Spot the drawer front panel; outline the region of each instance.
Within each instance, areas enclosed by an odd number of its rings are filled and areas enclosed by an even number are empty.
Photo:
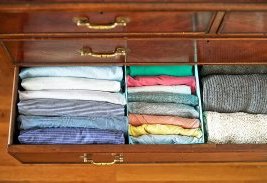
[[[57,40],[41,41],[24,41],[18,42],[14,41],[4,42],[16,65],[17,64],[33,64],[31,65],[40,64],[51,64],[49,63],[59,64],[70,63],[68,64],[91,63],[99,64],[104,63],[124,63],[125,59],[125,55],[121,51],[126,49],[126,41],[122,39],[106,40],[102,39],[98,40],[92,39],[90,40],[84,39],[80,40],[67,40],[61,41]]]
[[[230,34],[249,33],[266,33],[267,31],[267,24],[265,23],[267,20],[267,12],[227,12],[225,16],[223,23],[219,32],[223,34]]]
[[[194,41],[190,40],[165,39],[130,39],[132,40],[128,40],[127,45],[129,53],[128,52],[127,58],[127,62],[130,63],[166,63],[190,63],[194,62]]]
[[[218,63],[227,64],[267,64],[267,44],[266,40],[203,40],[198,41],[198,62],[202,64],[214,64]]]
[[[119,12],[94,12],[90,13],[46,12],[35,12],[33,13],[7,14],[0,14],[0,24],[6,26],[1,26],[0,33],[6,33],[4,34],[15,33],[61,33],[90,32],[103,32],[126,33],[164,33],[179,32],[188,33],[197,32],[202,33],[207,32],[210,26],[213,15],[213,12]]]
[[[216,147],[216,145],[210,145],[206,144],[204,145],[105,145],[101,145],[97,147],[96,145],[45,145],[15,145],[9,146],[9,152],[20,161],[24,163],[69,163],[92,164],[97,164],[101,163],[112,164],[115,159],[115,164],[128,163],[166,163],[189,162],[263,162],[267,161],[267,148],[262,145],[243,145],[220,145],[220,147]]]
[[[141,163],[179,163],[183,162],[187,163],[206,162],[267,162],[267,154],[258,152],[251,153],[247,152],[239,153],[233,152],[231,153],[127,153],[122,153],[122,158],[121,162],[116,162],[113,164],[123,164],[134,163],[132,164]],[[20,162],[27,163],[70,163],[87,164],[104,165],[112,165],[116,154],[110,153],[103,153],[87,154],[88,159],[84,162],[84,153],[59,153],[55,154],[35,153],[19,153],[14,155]]]

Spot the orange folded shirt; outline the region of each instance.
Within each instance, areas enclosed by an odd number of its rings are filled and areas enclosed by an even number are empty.
[[[129,115],[129,123],[133,126],[140,126],[143,124],[155,124],[172,125],[176,125],[185,128],[199,128],[200,124],[200,123],[199,119],[195,119],[185,118],[174,116],[164,116],[148,115],[130,114]]]

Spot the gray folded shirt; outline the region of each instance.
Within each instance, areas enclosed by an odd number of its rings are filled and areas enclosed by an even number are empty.
[[[188,105],[172,103],[157,103],[137,102],[129,102],[128,104],[128,108],[130,113],[139,114],[158,115],[167,115],[184,117],[189,118],[198,118],[199,116],[199,114],[197,110],[193,107]]]
[[[52,116],[124,116],[125,112],[124,106],[110,103],[106,102],[96,101],[74,100],[56,99],[55,99],[33,99],[29,100],[24,100],[19,102],[18,105],[18,109],[20,114],[29,115]]]
[[[169,93],[151,92],[138,92],[136,93],[129,93],[128,96],[128,101],[133,102],[146,102],[173,103],[184,104],[194,106],[198,105],[198,97],[194,95],[184,94]]]
[[[106,117],[101,116],[79,117],[75,117],[63,116],[59,117],[41,116],[27,116],[21,115],[18,117],[18,121],[20,124],[20,129],[26,130],[30,129],[39,128],[57,128],[68,127],[66,128],[74,127],[93,128],[109,130],[117,130],[122,131],[126,134],[127,134],[128,128],[128,121],[126,116],[104,116]]]

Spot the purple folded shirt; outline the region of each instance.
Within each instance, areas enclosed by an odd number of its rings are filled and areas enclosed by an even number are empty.
[[[122,131],[110,130],[106,130],[91,128],[44,128],[40,129],[24,130],[21,131],[19,137],[18,135],[18,140],[23,144],[124,144],[125,140],[124,135]]]

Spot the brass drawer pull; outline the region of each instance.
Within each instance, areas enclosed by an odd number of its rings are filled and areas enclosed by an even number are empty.
[[[90,29],[99,30],[108,30],[113,29],[119,26],[123,27],[127,26],[128,20],[127,18],[123,17],[117,17],[113,23],[105,25],[98,25],[90,23],[90,20],[86,17],[75,17],[73,18],[74,24],[75,22],[78,27],[86,27]]]
[[[80,55],[83,56],[89,56],[99,58],[109,58],[121,56],[125,56],[126,54],[126,49],[124,48],[116,48],[116,50],[114,52],[110,53],[96,53],[92,52],[92,49],[90,48],[82,48],[80,51]]]
[[[99,166],[108,166],[118,163],[123,163],[123,154],[112,154],[113,157],[114,155],[114,160],[111,162],[96,162],[92,159],[88,158],[88,156],[85,152],[83,156],[80,157],[82,158],[84,163],[87,163]]]

